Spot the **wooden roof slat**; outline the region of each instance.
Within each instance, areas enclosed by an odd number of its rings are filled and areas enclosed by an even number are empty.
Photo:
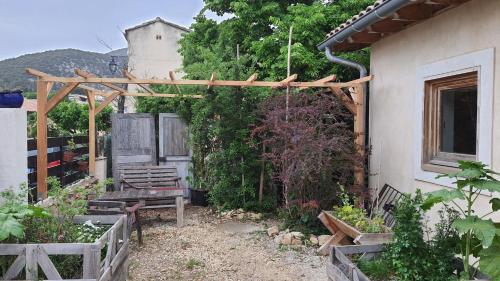
[[[335,75],[332,75],[325,77],[315,81],[315,82],[324,83],[328,82],[333,81],[335,80],[337,76]],[[311,87],[301,87],[298,89],[303,90],[310,88]]]
[[[141,88],[145,90],[152,95],[156,93],[148,86],[144,84],[138,84]],[[137,78],[126,70],[123,70],[123,72],[124,76],[131,80],[134,79],[136,79]]]
[[[175,75],[173,71],[169,71],[169,76],[171,80],[171,81],[175,81],[176,80]],[[176,88],[179,94],[181,94],[182,93],[180,88],[179,85],[175,85]]]
[[[78,69],[75,69],[75,73],[80,76],[86,79],[87,80],[94,78],[95,79],[100,78],[96,75],[89,72]],[[111,83],[107,82],[102,82],[97,84],[101,84],[107,87],[120,92],[126,92],[126,90]],[[131,80],[133,79],[128,79]]]
[[[212,73],[208,84],[208,89],[210,89],[215,81],[216,81],[216,74],[214,73]]]

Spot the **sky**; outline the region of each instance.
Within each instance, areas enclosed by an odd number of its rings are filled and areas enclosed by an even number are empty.
[[[24,54],[56,49],[71,48],[104,53],[111,51],[98,41],[103,41],[113,49],[126,48],[126,41],[122,34],[125,29],[139,24],[145,21],[159,17],[177,24],[188,27],[194,21],[193,17],[199,13],[203,6],[202,0],[0,0],[0,60],[19,56]],[[211,18],[217,16],[208,14]]]

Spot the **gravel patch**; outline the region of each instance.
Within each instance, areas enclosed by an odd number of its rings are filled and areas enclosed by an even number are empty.
[[[134,233],[132,237],[130,259],[129,276],[128,280],[134,281],[147,280],[250,280],[274,281],[297,280],[327,280],[325,269],[327,258],[315,255],[315,248],[301,247],[294,249],[277,245],[266,233],[264,223],[243,222],[219,218],[209,209],[189,206],[185,211],[185,226],[181,228],[175,227],[175,210],[146,211],[142,217],[149,217],[148,225],[143,228],[144,245],[139,246]],[[276,223],[267,220],[266,225]]]

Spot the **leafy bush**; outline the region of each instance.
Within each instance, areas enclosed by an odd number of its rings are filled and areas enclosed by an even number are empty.
[[[26,201],[28,190],[25,186],[21,188],[21,192],[17,193],[11,189],[1,193],[2,204],[0,206],[0,243],[72,243],[76,242],[87,243],[93,242],[104,234],[108,227],[92,225],[89,221],[83,225],[74,224],[72,220],[75,215],[83,214],[86,210],[86,196],[90,193],[95,193],[102,187],[96,186],[91,190],[78,187],[71,190],[62,188],[56,178],[49,178],[50,194],[55,202],[52,208],[29,205]],[[73,279],[81,272],[82,256],[66,256],[62,255],[50,257],[58,271],[64,279]],[[13,261],[12,257],[2,256],[0,260],[0,269],[3,276]]]
[[[423,213],[422,204],[423,198],[420,190],[417,190],[415,197],[405,196],[398,202],[395,213],[396,224],[393,229],[394,233],[393,243],[388,246],[387,254],[388,258],[391,262],[397,280],[407,281],[429,280],[438,281],[453,280],[453,248],[445,248],[452,245],[456,236],[455,232],[451,231],[450,226],[454,217],[442,220],[437,226],[436,235],[432,241],[428,242],[424,241]]]
[[[426,194],[426,199],[423,206],[426,210],[438,203],[442,203],[446,205],[451,202],[460,213],[460,217],[453,222],[452,227],[459,233],[462,245],[461,254],[463,259],[464,271],[461,276],[461,280],[469,280],[473,274],[469,267],[472,256],[479,258],[479,267],[482,272],[489,275],[494,280],[500,280],[500,268],[498,265],[500,261],[500,255],[498,255],[500,248],[500,224],[494,222],[490,219],[486,219],[487,216],[500,210],[500,198],[492,198],[490,201],[492,211],[489,213],[480,217],[475,214],[474,207],[477,200],[481,192],[500,192],[500,182],[493,177],[500,174],[487,168],[485,164],[479,162],[465,161],[459,161],[459,167],[460,171],[439,176],[440,177],[447,177],[455,180],[456,189],[444,189]],[[465,201],[465,207],[463,207],[457,202]]]

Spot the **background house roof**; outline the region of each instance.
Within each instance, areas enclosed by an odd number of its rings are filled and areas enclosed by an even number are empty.
[[[372,44],[385,37],[398,32],[414,24],[424,21],[441,13],[469,1],[470,0],[409,0],[407,5],[404,6],[388,16],[378,19],[376,22],[364,27],[362,30],[352,30],[350,36],[341,42],[337,40],[332,40],[341,33],[346,32],[355,23],[371,14],[376,14],[378,9],[394,0],[377,0],[375,3],[359,13],[327,34],[327,39],[319,45],[329,41],[333,42],[330,46],[333,51],[352,51],[364,48]]]
[[[187,28],[171,22],[165,20],[159,17],[156,18],[152,20],[148,21],[133,27],[129,28],[125,30],[125,35],[126,37],[127,33],[136,29],[137,29],[159,22],[163,23],[186,32],[191,32],[191,30]]]

